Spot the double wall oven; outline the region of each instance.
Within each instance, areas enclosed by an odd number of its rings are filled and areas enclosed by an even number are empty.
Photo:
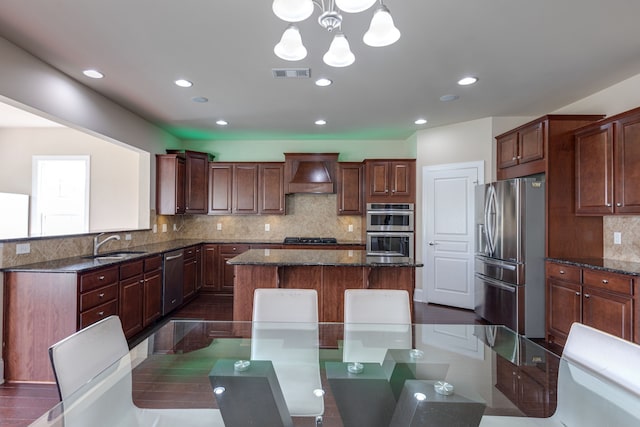
[[[367,255],[370,259],[382,262],[393,262],[414,260],[414,203],[368,203],[367,207],[366,224],[366,245]]]

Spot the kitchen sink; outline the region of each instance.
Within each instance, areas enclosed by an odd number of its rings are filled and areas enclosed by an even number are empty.
[[[124,259],[138,254],[142,254],[147,253],[144,251],[117,251],[113,252],[101,254],[84,256],[82,258],[88,259],[103,260],[115,260]]]

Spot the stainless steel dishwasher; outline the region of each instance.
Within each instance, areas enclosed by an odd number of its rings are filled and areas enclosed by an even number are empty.
[[[166,315],[180,305],[183,300],[183,272],[184,270],[183,249],[165,253],[163,257],[163,307],[162,314]]]

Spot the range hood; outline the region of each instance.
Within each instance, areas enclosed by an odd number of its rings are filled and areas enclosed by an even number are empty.
[[[285,157],[285,194],[300,193],[335,193],[336,189],[335,181],[336,171],[336,165],[339,153],[284,153]]]

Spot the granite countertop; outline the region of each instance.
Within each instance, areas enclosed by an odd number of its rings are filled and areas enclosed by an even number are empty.
[[[629,275],[640,276],[640,263],[636,262],[623,261],[603,258],[545,258],[549,261],[564,264],[594,269],[615,273],[627,274]]]
[[[103,253],[100,255],[107,255],[110,253],[127,253],[124,257],[116,259],[94,259],[86,255],[34,263],[3,268],[0,271],[13,272],[72,273],[77,273],[105,267],[153,255],[161,254],[195,245],[208,243],[217,244],[269,244],[280,245],[283,241],[267,241],[257,242],[254,240],[249,240],[207,241],[195,239],[182,239],[170,241],[124,248]],[[361,243],[347,242],[338,242],[339,245],[362,245]]]
[[[283,266],[366,266],[389,267],[423,267],[422,263],[404,258],[398,258],[395,261],[392,256],[382,260],[378,257],[367,257],[366,251],[353,249],[328,250],[302,249],[252,249],[226,261],[231,265]]]

